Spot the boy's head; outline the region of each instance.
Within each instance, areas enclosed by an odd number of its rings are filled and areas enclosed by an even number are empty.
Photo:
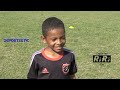
[[[47,36],[47,32],[50,30],[57,28],[62,28],[64,31],[65,33],[65,30],[64,23],[59,19],[55,17],[50,17],[48,18],[43,22],[42,27],[42,32],[43,36],[47,37],[45,36]]]
[[[43,33],[42,39],[44,43],[47,43],[48,47],[46,47],[54,51],[55,52],[61,52],[64,46],[66,41],[65,34],[65,30],[64,23],[59,19],[55,17],[52,17],[48,18],[43,22],[42,27],[42,35]]]

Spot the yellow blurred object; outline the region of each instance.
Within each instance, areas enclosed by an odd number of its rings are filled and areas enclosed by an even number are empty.
[[[72,26],[68,27],[71,29],[74,29],[74,27]]]

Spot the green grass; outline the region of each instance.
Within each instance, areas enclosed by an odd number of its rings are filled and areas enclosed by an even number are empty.
[[[55,16],[61,19],[65,23],[66,33],[67,38],[66,47],[74,51],[76,55],[76,60],[78,68],[78,72],[76,74],[77,78],[80,79],[116,79],[120,78],[120,25],[120,12],[118,11],[0,11],[0,64],[0,79],[26,79],[27,73],[28,73],[31,56],[35,51],[39,50],[44,47],[46,47],[41,42],[40,35],[41,37],[41,25],[44,20],[48,17],[53,16]],[[111,55],[112,59],[111,63],[106,63],[102,64],[98,63],[94,63],[92,62],[93,58],[93,55],[98,53],[107,53]],[[23,43],[7,43],[2,40],[5,38],[29,38],[30,40],[29,42]],[[75,29],[68,29],[71,25],[75,27]]]

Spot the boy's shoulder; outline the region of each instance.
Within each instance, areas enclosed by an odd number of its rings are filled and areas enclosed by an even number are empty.
[[[74,54],[74,51],[71,50],[67,48],[64,48],[64,51],[70,53]]]
[[[33,58],[37,55],[41,53],[42,53],[42,51],[43,49],[36,51],[32,54],[32,58]]]
[[[31,60],[32,59],[30,64],[32,64],[33,61],[36,56],[41,54],[43,49],[36,51],[32,54]]]
[[[43,52],[41,51],[44,49],[40,49],[42,50],[35,51],[32,56],[34,56]]]

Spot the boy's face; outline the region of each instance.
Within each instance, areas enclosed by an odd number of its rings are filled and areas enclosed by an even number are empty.
[[[66,41],[64,29],[62,28],[54,28],[56,29],[49,30],[47,33],[46,37],[43,37],[44,44],[45,43],[47,43],[49,49],[50,49],[55,52],[60,53],[62,51]]]

